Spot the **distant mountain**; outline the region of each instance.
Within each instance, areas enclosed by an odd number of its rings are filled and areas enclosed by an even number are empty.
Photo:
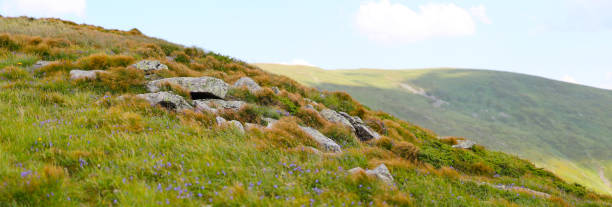
[[[612,188],[608,181],[612,176],[612,91],[594,88],[527,75],[505,72],[482,70],[444,69],[408,70],[383,70],[369,69],[347,70],[324,70],[316,67],[269,64],[256,64],[261,68],[267,71],[287,76],[307,85],[326,90],[339,90],[346,91],[359,101],[376,110],[383,110],[397,116],[433,130],[442,136],[452,135],[466,137],[491,148],[530,159],[540,166],[551,170],[565,179],[583,184],[603,192],[612,193]]]

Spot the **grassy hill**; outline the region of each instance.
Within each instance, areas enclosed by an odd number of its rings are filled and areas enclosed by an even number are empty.
[[[325,70],[313,67],[270,64],[257,64],[261,69],[293,78],[307,85],[326,90],[345,90],[358,100],[374,109],[386,111],[401,118],[412,121],[422,126],[432,129],[442,136],[452,135],[466,137],[491,148],[520,156],[534,161],[537,165],[551,170],[566,179],[584,184],[604,193],[612,193],[612,187],[603,181],[601,177],[612,178],[612,122],[612,91],[594,88],[520,74],[504,72],[479,70],[445,69],[411,70],[378,70],[370,69],[348,70]]]
[[[466,149],[451,147],[459,141],[453,138],[439,140],[435,133],[386,113],[369,109],[344,92],[327,92],[304,86],[286,77],[271,74],[238,60],[198,48],[188,47],[145,36],[137,30],[124,31],[112,30],[54,19],[0,18],[0,145],[0,206],[344,206],[612,206],[612,197],[595,192],[581,185],[567,182],[553,174],[515,156],[487,149],[479,145]],[[216,92],[194,92],[193,86],[167,82],[160,86],[163,94],[172,94],[172,99],[164,99],[156,103],[138,96],[153,90],[146,85],[157,78],[204,77],[218,82],[233,83],[245,77],[251,78],[263,88],[254,91],[243,87],[232,87],[223,97]],[[354,123],[357,118],[364,121],[362,127],[375,131],[381,135],[379,139],[361,141],[349,128],[322,117],[322,110],[345,111]],[[190,109],[202,98],[223,98],[228,101],[244,101],[240,108],[211,111]],[[87,71],[98,70],[92,78],[73,78],[70,73],[78,69]],[[157,60],[153,65],[160,70],[147,72],[131,64]],[[320,142],[322,136],[339,145],[339,149],[332,151]],[[356,168],[373,169],[384,164],[389,170],[378,170],[377,176],[372,176],[372,171],[350,170]],[[177,99],[183,101],[181,108],[169,103]],[[235,121],[224,125],[219,118]],[[249,124],[244,131],[235,126]],[[317,131],[321,134],[314,137],[312,131]]]

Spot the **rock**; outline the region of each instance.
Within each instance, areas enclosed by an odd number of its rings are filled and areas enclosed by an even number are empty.
[[[193,107],[187,103],[183,97],[167,92],[158,92],[154,93],[150,93],[142,94],[137,95],[137,97],[142,98],[148,101],[153,105],[160,105],[165,108],[172,110],[180,111],[188,109],[193,109]]]
[[[101,70],[71,70],[70,73],[70,78],[71,80],[84,79],[96,79],[97,77],[97,73],[105,73],[105,71]]]
[[[228,121],[223,118],[224,117],[217,116],[216,119],[217,125],[220,126],[221,126],[227,122]]]
[[[476,143],[472,141],[468,140],[457,140],[458,144],[451,146],[454,148],[469,149],[473,147]]]
[[[236,128],[242,133],[245,133],[245,130],[243,126],[240,122],[236,120],[233,120],[228,122],[229,124],[234,126]]]
[[[325,150],[335,152],[340,152],[342,151],[340,146],[339,145],[329,138],[325,136],[318,131],[312,128],[308,127],[304,127],[300,126],[300,127],[303,131],[314,139],[318,144],[322,146]]]
[[[228,101],[217,99],[209,99],[207,100],[195,100],[194,103],[196,110],[203,111],[207,111],[213,113],[217,113],[219,109],[220,110],[232,110],[237,111],[245,105],[246,105],[246,103],[242,101]]]
[[[344,112],[339,112],[339,114],[349,121],[352,126],[357,137],[362,141],[368,141],[372,139],[376,139],[375,140],[380,138],[380,135],[373,130],[371,129],[367,126],[365,124],[359,117],[355,116],[351,116]]]
[[[140,70],[142,70],[147,74],[149,74],[155,71],[168,69],[168,67],[157,60],[144,60],[132,65],[132,66]]]
[[[372,170],[366,170],[366,174],[370,176],[374,176],[386,183],[392,183],[393,181],[393,177],[390,173],[388,169],[385,164],[382,164]]]
[[[271,88],[272,90],[275,94],[279,94],[281,92],[279,88],[275,86]]]
[[[320,113],[320,115],[326,119],[331,122],[340,123],[345,126],[349,127],[354,133],[355,129],[351,123],[350,121],[340,114],[335,111],[328,109],[323,109]]]
[[[274,124],[278,122],[278,120],[270,118],[269,118],[266,117],[262,119],[267,122],[267,124],[266,128],[270,128],[273,127]]]
[[[243,77],[234,83],[234,87],[247,87],[248,89],[251,93],[255,93],[263,89],[252,79],[248,77]]]
[[[305,106],[307,110],[308,109],[315,110],[316,112],[316,110],[313,105],[309,104],[308,104]]]
[[[249,123],[245,123],[245,129],[248,129],[246,130],[254,128],[260,129],[264,127],[262,126],[257,124]]]
[[[161,90],[160,88],[162,84],[166,82],[178,85],[189,91],[191,96],[193,100],[200,99],[224,99],[229,89],[229,85],[222,80],[215,78],[209,77],[203,76],[205,77],[183,77],[167,78],[158,80],[150,81],[147,85],[148,90],[151,92],[156,92]]]
[[[50,64],[54,62],[55,61],[46,61],[41,60],[37,61],[33,66],[32,64],[32,69],[37,69],[45,66]]]

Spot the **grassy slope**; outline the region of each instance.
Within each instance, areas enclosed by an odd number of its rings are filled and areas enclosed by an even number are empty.
[[[612,198],[592,193],[582,187],[561,181],[553,175],[515,157],[477,147],[472,150],[454,149],[436,139],[435,134],[386,114],[367,110],[342,93],[323,93],[303,87],[288,79],[268,74],[230,58],[142,36],[135,31],[123,32],[53,20],[40,20],[21,18],[0,18],[0,30],[10,34],[0,34],[0,179],[0,206],[201,206],[209,204],[220,206],[357,205],[394,206],[404,205],[427,206],[520,206],[610,205]],[[281,116],[274,110],[286,110],[292,112],[271,129],[261,130],[254,129],[242,134],[234,129],[216,125],[213,114],[185,111],[178,113],[170,112],[128,95],[144,92],[144,74],[124,67],[144,58],[161,59],[170,69],[157,74],[165,77],[182,76],[212,76],[231,82],[247,74],[266,88],[277,86],[284,92],[277,95],[270,92],[251,94],[245,89],[232,90],[229,97],[248,101],[249,105],[237,114],[223,113],[226,118],[233,117],[243,122],[256,122],[260,115]],[[388,132],[381,141],[372,143],[353,142],[345,146],[341,155],[317,154],[301,150],[304,145],[314,146],[309,137],[295,131],[296,125],[317,122],[315,117],[305,116],[303,96],[319,102],[317,108],[341,109],[353,114],[360,114],[367,123],[385,122]],[[355,167],[372,168],[381,163],[387,164],[395,179],[393,186],[361,175],[348,175],[345,170]],[[102,69],[109,72],[94,80],[84,81],[69,81],[67,72],[77,67],[84,69]],[[357,139],[345,130],[322,120],[318,129],[334,139],[348,141]],[[551,194],[553,198],[547,199],[525,192],[505,191],[486,185],[477,185],[481,182],[521,186]],[[61,61],[31,72],[29,67],[40,59]],[[164,60],[166,55],[174,55],[177,62]],[[115,97],[128,94],[121,100]]]
[[[612,188],[604,184],[598,173],[599,166],[605,166],[608,171],[607,177],[612,177],[610,164],[612,141],[612,118],[612,92],[608,91],[525,75],[494,71],[445,69],[431,70],[324,70],[312,67],[265,64],[257,65],[268,71],[288,76],[308,85],[327,90],[346,90],[358,100],[376,109],[380,109],[432,129],[442,135],[454,135],[468,137],[492,148],[527,158],[542,166],[552,170],[566,179],[585,184],[602,192],[612,193]],[[422,96],[416,95],[400,87],[400,83],[425,89],[428,93],[450,103],[439,108],[432,105],[430,100]]]

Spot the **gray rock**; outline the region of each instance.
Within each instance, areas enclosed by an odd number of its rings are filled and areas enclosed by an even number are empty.
[[[269,128],[274,127],[272,126],[278,122],[278,120],[270,118],[265,117],[265,118],[262,119],[267,122],[267,124],[266,128]]]
[[[243,107],[246,103],[242,101],[228,101],[217,99],[209,99],[205,100],[195,100],[194,103],[196,110],[203,111],[207,111],[213,113],[217,113],[219,109],[220,110],[232,110],[236,111]]]
[[[279,88],[275,86],[271,88],[272,90],[275,94],[279,94],[281,92]]]
[[[70,73],[70,78],[71,80],[84,79],[96,79],[97,77],[97,73],[104,73],[107,71],[99,70],[71,70]]]
[[[389,183],[389,184],[393,182],[393,177],[390,173],[388,169],[385,164],[382,164],[372,170],[366,170],[366,174],[371,176],[375,176],[376,177],[384,182]]]
[[[233,121],[229,121],[228,123],[238,129],[241,133],[245,133],[245,130],[243,126],[240,122],[236,120],[231,120]]]
[[[252,79],[248,77],[243,77],[234,83],[234,87],[247,87],[248,89],[251,93],[255,93],[263,89]]]
[[[457,140],[458,144],[451,146],[454,148],[469,149],[473,147],[476,143],[472,141],[468,140]]]
[[[340,123],[345,126],[349,127],[354,133],[355,129],[351,123],[350,121],[340,114],[335,111],[328,109],[323,109],[320,113],[321,116],[331,122]]]
[[[368,141],[374,139],[378,139],[381,137],[378,133],[371,129],[367,126],[365,124],[359,117],[355,116],[351,116],[344,112],[339,112],[339,114],[345,118],[347,120],[348,120],[354,129],[355,135],[362,141]]]
[[[304,127],[300,126],[300,127],[304,132],[310,136],[321,146],[326,150],[328,151],[337,152],[342,152],[341,148],[339,145],[329,138],[325,136],[315,129],[308,127]]]
[[[54,63],[54,61],[46,61],[40,60],[38,61],[34,64],[32,65],[32,69],[37,69],[43,67],[52,63]]]
[[[166,82],[178,85],[182,87],[190,92],[192,99],[206,99],[215,98],[224,99],[229,89],[229,85],[222,80],[215,78],[209,77],[203,76],[205,77],[183,77],[167,78],[158,80],[150,81],[147,85],[148,90],[151,92],[155,92],[160,91],[161,84]]]
[[[144,60],[132,65],[132,66],[140,70],[142,70],[147,74],[149,74],[155,71],[168,69],[168,67],[157,60]]]
[[[146,100],[152,104],[150,105],[160,105],[165,108],[172,110],[180,111],[188,109],[193,109],[193,108],[183,97],[167,92],[158,92],[154,93],[140,94],[136,97],[142,98]]]
[[[316,110],[313,105],[309,104],[308,104],[304,107],[307,109],[315,110],[316,112]]]
[[[222,117],[218,116],[217,115],[216,120],[218,126],[222,126],[223,124],[227,123],[227,120]]]

